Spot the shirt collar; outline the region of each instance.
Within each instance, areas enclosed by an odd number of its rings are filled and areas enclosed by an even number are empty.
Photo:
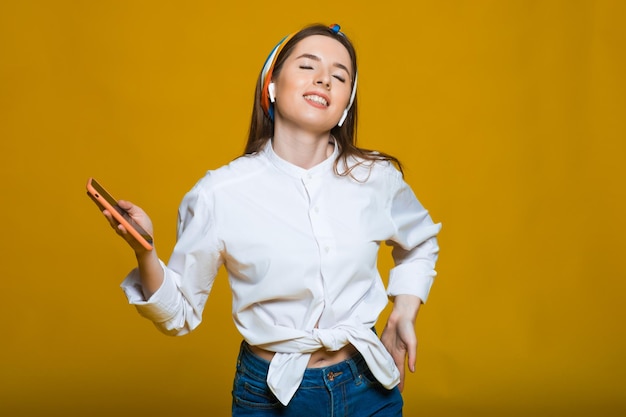
[[[299,179],[302,178],[310,178],[330,171],[327,169],[332,166],[338,155],[338,147],[335,138],[331,136],[334,146],[332,154],[326,159],[310,169],[306,169],[293,164],[283,159],[274,152],[272,145],[272,139],[268,140],[263,151],[272,164],[276,166],[280,170],[288,175]]]

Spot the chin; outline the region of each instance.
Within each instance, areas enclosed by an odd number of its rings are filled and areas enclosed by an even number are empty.
[[[300,128],[318,133],[330,132],[330,130],[336,126],[340,118],[341,114],[335,117],[335,115],[329,115],[311,114],[302,113],[298,114],[293,114],[291,118],[289,114],[283,114],[282,116],[278,116],[286,123],[296,126]]]

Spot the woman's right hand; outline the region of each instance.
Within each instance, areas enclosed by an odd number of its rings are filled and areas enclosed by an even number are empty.
[[[153,226],[149,217],[140,207],[135,205],[128,201],[123,200],[119,200],[118,205],[127,212],[132,219],[136,223],[152,236],[153,234]],[[116,221],[108,210],[104,210],[103,213],[117,234],[121,236],[131,247],[137,255],[139,255],[149,251],[134,238],[123,225]]]

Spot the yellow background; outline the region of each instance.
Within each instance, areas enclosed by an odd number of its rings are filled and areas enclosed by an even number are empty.
[[[89,415],[229,415],[231,385],[239,338],[230,319],[230,298],[224,275],[220,275],[199,329],[188,337],[172,338],[162,335],[128,305],[118,285],[135,260],[129,249],[114,235],[83,191],[87,177],[94,176],[119,198],[129,199],[144,207],[153,217],[160,256],[166,260],[174,243],[176,212],[181,197],[205,173],[242,153],[256,78],[269,49],[284,35],[312,22],[340,23],[359,52],[360,145],[397,154],[406,165],[406,177],[435,220],[443,223],[438,281],[418,320],[418,373],[407,376],[406,416],[617,416],[626,413],[625,257],[626,91],[625,1],[402,1],[368,2],[106,1],[3,1],[0,10],[0,167],[2,200],[1,271],[0,416]],[[388,252],[382,253],[381,270],[389,269]]]

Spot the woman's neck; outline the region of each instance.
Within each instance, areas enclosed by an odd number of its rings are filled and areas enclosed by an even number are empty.
[[[295,165],[305,169],[309,169],[317,165],[325,160],[332,154],[334,147],[334,143],[331,138],[330,133],[318,134],[304,134],[300,132],[296,134],[275,131],[275,134],[272,140],[273,149],[276,154],[283,159]]]

